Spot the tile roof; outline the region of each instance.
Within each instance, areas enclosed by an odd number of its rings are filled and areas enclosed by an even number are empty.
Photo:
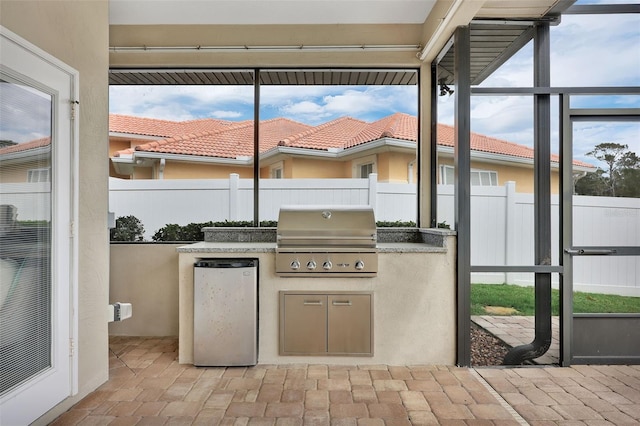
[[[395,113],[370,123],[350,117],[342,117],[317,126],[310,126],[284,118],[268,120],[261,123],[260,153],[278,147],[290,147],[315,150],[344,150],[376,140],[387,138],[416,142],[418,126],[417,117],[403,113]],[[227,122],[220,120],[205,119],[186,122],[170,122],[162,120],[142,119],[134,117],[127,121],[126,116],[117,116],[114,120],[110,119],[110,130],[123,133],[144,134],[157,126],[166,126],[164,131],[184,130],[188,128],[193,131],[174,134],[168,138],[137,146],[135,151],[161,152],[177,154],[229,158],[253,155],[253,121]],[[471,150],[475,151],[520,158],[534,159],[534,151],[530,147],[476,133],[471,133]],[[454,147],[454,127],[439,123],[437,127],[438,146]],[[133,153],[131,148],[114,154],[118,156]],[[551,154],[551,161],[559,163],[559,155]],[[575,160],[574,164],[589,167],[594,166]],[[127,132],[123,123],[132,126]],[[144,123],[143,128],[136,127],[139,123]],[[180,125],[186,126],[180,129]]]
[[[530,159],[534,159],[534,152],[533,148],[507,141],[472,132],[471,135],[470,146],[473,151],[483,152],[515,157]],[[438,134],[438,145],[445,146],[454,147],[454,127],[442,124],[438,124],[437,130]],[[580,161],[574,160],[573,164],[588,167],[594,168],[593,165]],[[559,155],[551,153],[551,162],[559,163]]]
[[[25,143],[21,143],[7,146],[0,148],[0,155],[4,155],[12,153],[20,152],[42,147],[49,146],[51,143],[51,137],[45,137],[39,139],[33,140]]]
[[[173,121],[131,116],[118,114],[109,114],[109,132],[159,137],[166,138],[184,135],[190,133],[195,133],[207,131],[215,131],[233,124],[233,122],[215,119],[200,119],[184,121]]]
[[[345,148],[345,142],[350,140],[355,137],[366,129],[368,125],[366,122],[349,117],[344,117],[313,127],[302,133],[292,135],[280,141],[278,145],[282,146],[322,150],[326,150],[330,148]]]
[[[249,157],[253,156],[253,148],[254,132],[252,120],[228,124],[223,124],[221,128],[211,131],[204,131],[175,136],[171,138],[163,139],[140,145],[136,147],[134,151],[157,152],[184,155],[191,155],[226,158]],[[270,149],[276,146],[280,140],[293,133],[298,133],[308,130],[311,126],[284,118],[277,118],[262,122],[260,128],[261,133],[260,138],[262,151]],[[114,154],[118,156],[132,153],[133,149],[127,149]]]
[[[139,117],[116,114],[109,114],[109,132],[162,137],[170,137],[181,133],[182,127],[180,122]]]

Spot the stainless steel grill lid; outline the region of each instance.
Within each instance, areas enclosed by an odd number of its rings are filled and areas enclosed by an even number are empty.
[[[276,273],[283,276],[338,276],[374,276],[377,272],[377,233],[373,208],[366,206],[283,206],[279,214],[277,234]]]

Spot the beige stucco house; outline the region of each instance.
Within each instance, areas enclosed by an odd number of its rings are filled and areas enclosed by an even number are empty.
[[[395,113],[370,123],[348,117],[344,117],[316,126],[311,126],[281,118],[260,122],[260,178],[362,178],[376,172],[380,183],[417,183],[416,145],[418,128],[417,117],[402,113]],[[248,179],[253,178],[253,121],[227,122],[222,120],[206,119],[178,122],[111,114],[109,146],[110,158],[110,176],[125,179],[226,179],[231,172]],[[533,148],[479,134],[471,133],[472,186],[500,186],[510,181],[514,181],[518,192],[533,192]],[[448,125],[437,124],[438,153],[438,184],[453,184],[454,128]],[[554,192],[558,192],[559,158],[554,153],[551,158]],[[595,170],[593,166],[574,160],[574,170],[577,178]]]
[[[45,341],[55,354],[42,372],[0,394],[0,424],[46,424],[108,380],[108,344],[110,256],[108,229],[109,126],[108,103],[109,68],[193,68],[303,68],[324,67],[414,69],[420,74],[420,141],[429,141],[431,132],[431,63],[458,26],[468,25],[473,18],[541,18],[565,2],[559,0],[487,1],[441,0],[378,2],[363,9],[362,1],[253,2],[239,13],[225,11],[222,5],[236,2],[170,2],[83,0],[42,1],[2,0],[0,6],[3,48],[0,54],[3,73],[11,74],[12,81],[51,92],[55,131],[64,120],[68,133],[56,133],[52,144],[53,158],[66,160],[52,171],[55,176],[64,175],[66,186],[54,188],[53,242],[64,248],[54,250],[51,324],[58,328]],[[429,226],[431,160],[428,144],[423,142],[417,174],[420,183],[420,225]],[[52,68],[43,80],[62,70],[66,78],[66,93],[49,90],[58,83],[42,85],[32,72]],[[340,8],[340,13],[326,13],[328,5]],[[45,382],[62,371],[57,383]],[[315,48],[289,48],[285,46],[310,46]],[[310,13],[308,7],[314,6],[318,13]],[[386,6],[384,11],[372,6]]]

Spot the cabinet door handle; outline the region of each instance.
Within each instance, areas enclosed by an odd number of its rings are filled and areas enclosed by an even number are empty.
[[[322,302],[320,301],[306,301],[306,299],[303,303],[303,305],[312,306],[322,306]]]
[[[352,304],[350,300],[345,300],[347,301],[333,301],[332,304],[334,306],[351,306]]]

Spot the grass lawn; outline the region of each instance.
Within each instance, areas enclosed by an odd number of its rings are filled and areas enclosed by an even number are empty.
[[[519,315],[530,316],[534,315],[534,288],[503,284],[471,284],[471,315],[486,315],[485,306],[503,307],[516,309],[511,315]],[[574,292],[574,313],[640,313],[640,297],[628,297],[604,294]],[[559,291],[554,289],[552,293],[552,315],[559,315]]]

